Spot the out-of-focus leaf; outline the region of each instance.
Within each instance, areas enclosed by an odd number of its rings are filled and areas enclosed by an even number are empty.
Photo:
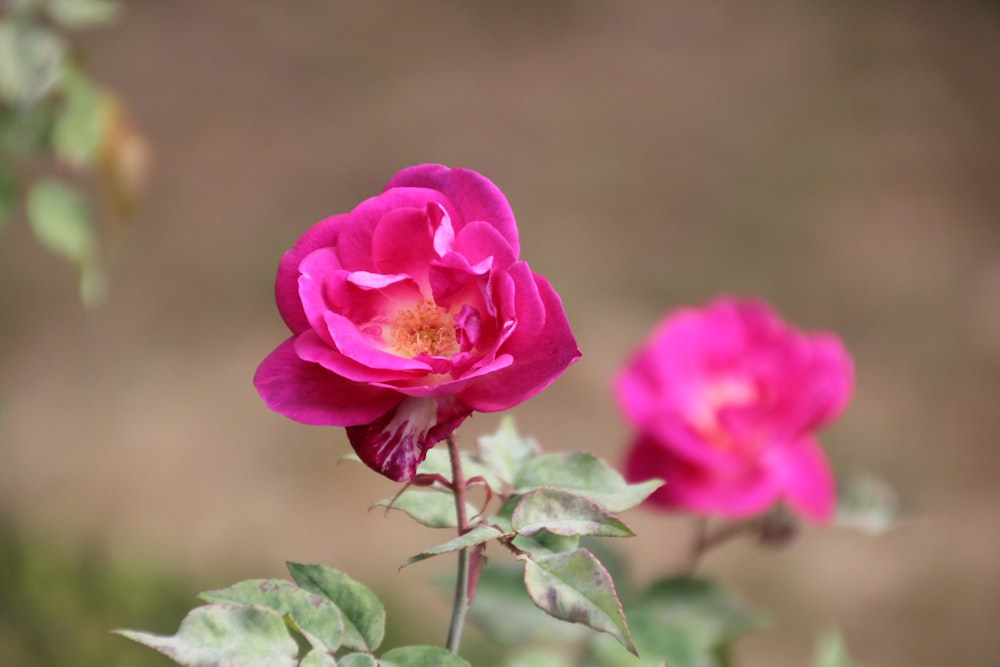
[[[119,3],[109,0],[46,0],[45,5],[47,12],[56,23],[67,29],[78,29],[89,28],[108,23],[116,17],[120,9]]]
[[[313,649],[303,658],[297,667],[337,667],[337,662],[331,655],[318,649]]]
[[[57,34],[43,27],[16,19],[0,20],[0,100],[5,100],[22,109],[29,107],[49,92],[57,82],[64,58],[65,44]]]
[[[46,100],[28,108],[18,108],[0,102],[0,153],[11,156],[35,156],[48,151],[55,117],[55,104],[50,100]]]
[[[0,231],[2,231],[8,221],[16,202],[17,194],[17,183],[13,176],[8,173],[0,171]]]
[[[711,650],[701,645],[681,628],[664,622],[658,616],[647,611],[630,611],[628,618],[633,638],[639,654],[639,659],[628,652],[618,643],[605,635],[597,636],[591,646],[590,654],[584,664],[587,667],[659,667],[665,664],[671,667],[720,667]]]
[[[524,579],[525,587],[533,602],[550,615],[561,620],[582,624],[594,630],[610,634],[632,653],[636,653],[621,605],[609,574],[596,558],[585,549],[579,549],[574,551],[550,555],[524,557],[525,570]]]
[[[295,582],[304,589],[323,597],[337,605],[343,615],[344,623],[343,645],[354,650],[365,651],[375,650],[383,641],[385,629],[385,612],[384,607],[375,594],[368,588],[342,572],[322,565],[293,563],[289,562],[287,566]]]
[[[437,555],[455,551],[491,541],[503,535],[501,531],[494,527],[487,525],[480,525],[475,527],[468,532],[447,542],[425,550],[409,558],[401,564],[401,568],[427,559]]]
[[[47,249],[72,261],[80,272],[80,297],[86,306],[96,305],[104,296],[106,287],[103,271],[98,259],[97,242],[90,224],[87,206],[78,192],[68,185],[50,178],[43,178],[34,184],[27,195],[26,207],[29,224],[37,240]]]
[[[338,663],[339,667],[379,667],[378,659],[367,653],[351,653],[341,657]]]
[[[515,507],[511,519],[511,529],[523,535],[532,535],[542,530],[561,536],[574,536],[589,535],[611,537],[629,537],[635,535],[623,522],[591,499],[562,489],[541,488],[524,495]]]
[[[394,499],[388,498],[377,501],[372,507],[390,507],[404,512],[423,525],[434,528],[456,528],[458,524],[454,496],[438,491],[424,491],[411,489],[404,492]],[[474,517],[479,509],[466,502],[467,517]]]
[[[659,480],[651,480],[638,484],[628,484],[621,475],[600,459],[588,453],[574,452],[543,455],[527,460],[515,479],[516,493],[523,495],[538,488],[551,487],[569,490],[593,500],[612,512],[621,512],[636,506],[664,483]]]
[[[819,640],[815,657],[813,663],[814,667],[860,667],[849,655],[841,634],[835,630],[827,633]]]
[[[80,71],[76,68],[66,67],[62,78],[63,105],[57,117],[52,139],[54,150],[57,156],[76,166],[85,166],[97,157],[97,153],[102,141],[111,103],[109,98]]]
[[[316,650],[335,651],[340,647],[344,633],[344,622],[339,609],[334,603],[320,596],[302,589],[287,581],[276,579],[259,579],[240,582],[228,588],[200,593],[199,597],[206,602],[257,605],[269,608],[281,615],[290,617],[295,626]]]
[[[897,493],[885,480],[870,474],[859,474],[841,479],[841,487],[838,491],[838,503],[835,524],[855,528],[874,535],[882,534],[893,528],[905,519],[906,514]]]
[[[204,667],[208,665],[225,665],[229,667],[297,667],[298,645],[288,632],[284,619],[275,611],[262,607],[221,604],[211,604],[194,609],[183,619],[176,635],[164,636],[129,630],[115,630],[118,634],[163,653],[184,667]]]
[[[26,208],[29,222],[36,239],[49,250],[82,265],[95,253],[95,241],[86,204],[77,191],[64,183],[48,178],[44,178],[35,183],[27,195]]]
[[[126,218],[132,214],[138,201],[145,189],[150,170],[151,154],[148,141],[130,118],[121,103],[116,98],[106,98],[103,132],[98,163],[98,169],[103,195],[110,209],[120,217]]]
[[[509,415],[504,415],[496,432],[492,434],[481,436],[478,440],[478,445],[482,461],[506,484],[512,485],[518,473],[526,461],[541,454],[542,450],[534,439],[520,436],[517,431],[514,419]]]
[[[763,625],[763,619],[744,604],[715,583],[701,579],[680,576],[662,579],[654,583],[641,598],[636,607],[655,613],[662,623],[673,625],[695,640],[699,646],[712,649],[725,645],[746,633]]]
[[[502,667],[572,667],[575,663],[566,654],[547,648],[533,647],[510,654],[502,664]]]
[[[437,474],[448,480],[452,479],[450,456],[446,448],[436,447],[428,451],[425,459],[418,468],[417,473],[430,475]],[[481,476],[494,490],[499,487],[500,481],[492,471],[478,458],[466,452],[461,452],[461,460],[463,475],[466,480]]]
[[[535,605],[525,590],[522,569],[510,567],[503,564],[492,564],[481,572],[478,584],[477,593],[469,612],[471,621],[492,640],[503,645],[516,646],[543,639],[546,643],[575,641],[590,633],[585,627],[559,621],[546,614]],[[450,588],[454,588],[454,579],[448,583]]]
[[[471,667],[467,661],[443,648],[435,646],[408,646],[394,649],[388,652],[380,658],[379,663],[380,667]]]

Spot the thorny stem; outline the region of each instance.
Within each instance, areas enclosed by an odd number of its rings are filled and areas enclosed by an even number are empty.
[[[463,627],[470,602],[468,598],[469,580],[469,551],[466,547],[458,552],[458,566],[452,614],[448,634],[446,648],[454,654],[458,653]],[[462,535],[469,530],[466,508],[466,481],[463,475],[459,448],[455,439],[449,435],[447,442],[452,472],[451,486],[455,497],[458,534]]]

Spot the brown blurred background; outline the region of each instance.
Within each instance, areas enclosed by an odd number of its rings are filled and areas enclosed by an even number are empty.
[[[869,667],[1000,664],[1000,413],[995,409],[1000,363],[1000,7],[994,2],[570,2],[408,2],[134,0],[116,24],[78,39],[92,74],[120,94],[151,141],[155,171],[133,227],[109,234],[110,298],[93,314],[79,306],[73,270],[35,245],[22,224],[7,229],[0,250],[0,509],[38,533],[162,561],[217,588],[251,576],[281,576],[284,560],[323,562],[398,598],[395,623],[426,623],[431,643],[443,639],[447,602],[424,581],[451,563],[425,563],[397,573],[399,562],[442,536],[365,508],[395,488],[362,468],[336,462],[348,449],[341,430],[303,427],[267,411],[250,384],[256,365],[286,334],[272,302],[272,279],[279,256],[309,224],[374,195],[399,168],[428,161],[477,169],[504,189],[519,220],[524,258],[559,289],[585,357],[549,390],[514,412],[521,428],[551,450],[587,449],[617,461],[628,435],[608,392],[611,374],[661,313],[723,292],[760,295],[804,328],[839,331],[856,357],[859,387],[849,411],[823,438],[838,470],[873,470],[896,484],[918,518],[883,538],[841,529],[808,532],[794,548],[773,554],[742,544],[709,557],[704,568],[769,613],[773,625],[741,644],[740,665],[807,665],[818,633],[838,624],[858,660]],[[626,515],[640,536],[621,546],[645,579],[678,564],[687,523],[638,510]],[[496,425],[497,416],[483,414],[459,431],[465,443]]]

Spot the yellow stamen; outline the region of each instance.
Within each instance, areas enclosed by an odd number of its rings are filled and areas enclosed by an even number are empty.
[[[431,301],[421,298],[409,309],[401,310],[397,313],[390,332],[388,343],[397,354],[412,358],[424,354],[432,356],[450,356],[460,351],[456,336],[454,316]]]

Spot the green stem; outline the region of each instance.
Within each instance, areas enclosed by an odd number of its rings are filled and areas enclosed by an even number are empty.
[[[452,614],[448,634],[446,648],[457,655],[469,603],[468,595],[469,583],[469,551],[466,547],[458,552],[458,565]],[[452,489],[455,497],[458,534],[463,535],[469,528],[466,507],[466,481],[463,475],[459,448],[454,438],[450,435],[447,440],[452,471]]]

